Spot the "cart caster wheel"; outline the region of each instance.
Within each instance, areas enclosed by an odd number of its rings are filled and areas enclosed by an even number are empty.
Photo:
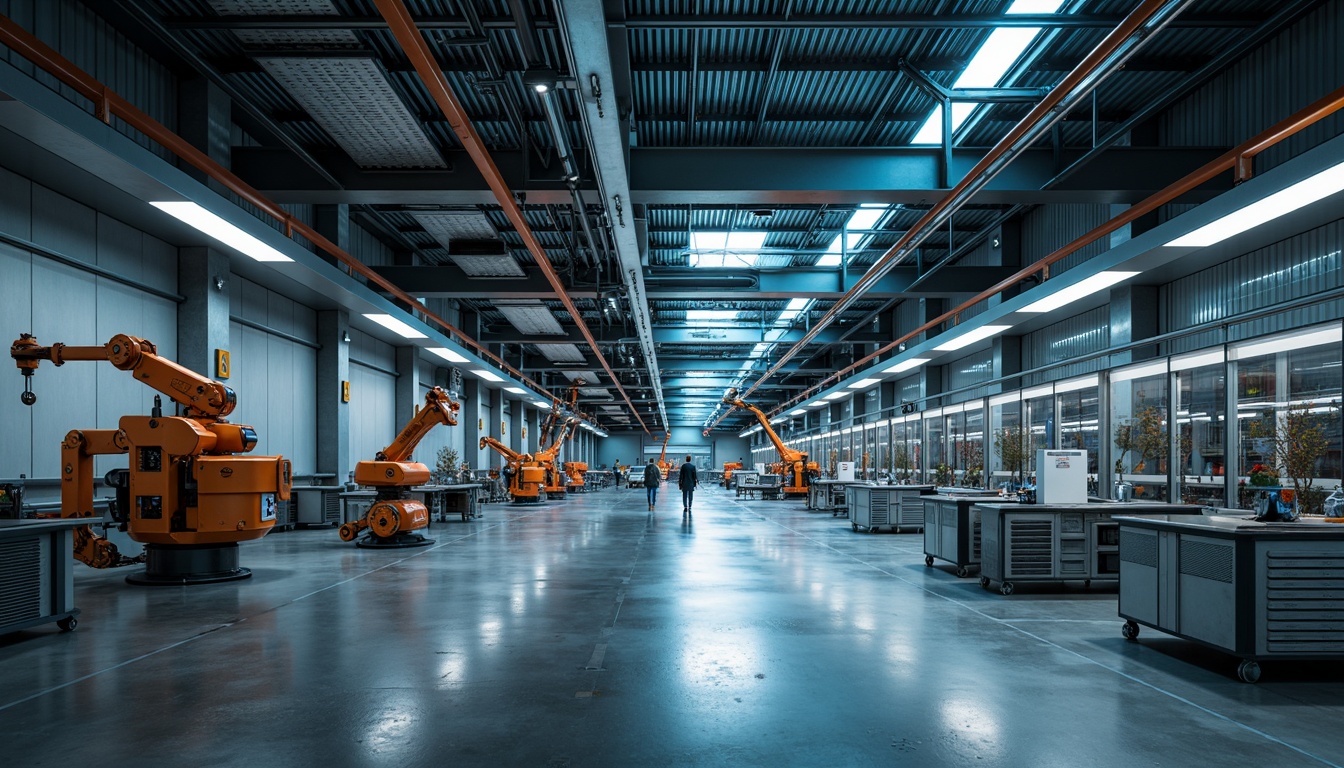
[[[992,581],[987,577],[982,575],[979,579],[979,585],[984,589],[988,590]]]
[[[1244,660],[1238,665],[1237,672],[1237,676],[1242,682],[1249,683],[1254,683],[1259,680],[1261,673],[1260,665],[1255,660]]]
[[[969,570],[966,566],[961,566],[956,569],[955,574],[960,578],[967,578],[970,574]]]
[[[1000,593],[1005,596],[1009,596],[1013,594],[1014,590],[1014,584],[1011,582],[1003,582],[1000,586]]]
[[[858,532],[858,525],[855,523],[851,523],[851,527],[853,532]]]
[[[924,562],[926,567],[932,567],[934,559],[931,555],[926,555]]]
[[[56,621],[57,625],[62,632],[71,632],[77,627],[78,623],[77,619],[74,617],[67,617]]]
[[[1135,621],[1126,621],[1122,627],[1121,634],[1127,640],[1136,643],[1140,632],[1140,627]]]

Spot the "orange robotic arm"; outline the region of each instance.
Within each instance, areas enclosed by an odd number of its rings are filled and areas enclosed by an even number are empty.
[[[737,398],[737,389],[733,388],[728,390],[723,399],[724,403],[740,409],[749,411],[755,415],[763,430],[773,443],[780,455],[783,462],[787,464],[805,460],[807,455],[784,444],[772,427],[767,417],[760,409]]]
[[[505,459],[515,463],[531,459],[530,455],[517,453],[493,437],[485,436],[480,438],[479,443],[480,448],[490,447],[502,455]]]
[[[49,360],[59,367],[68,361],[109,361],[118,369],[132,372],[135,378],[184,406],[186,417],[216,418],[226,416],[236,408],[236,396],[231,388],[159,356],[153,342],[123,334],[116,335],[104,346],[70,346],[60,343],[47,347],[41,346],[31,334],[23,334],[11,347],[11,356],[25,378],[24,403],[30,405],[36,402],[36,395],[31,392],[31,378],[41,361]]]
[[[451,426],[457,426],[456,414],[460,409],[460,403],[452,399],[446,391],[439,387],[434,387],[425,394],[425,405],[407,424],[390,445],[383,449],[377,456],[378,461],[392,461],[399,462],[408,460],[419,443],[432,428],[440,424]]]

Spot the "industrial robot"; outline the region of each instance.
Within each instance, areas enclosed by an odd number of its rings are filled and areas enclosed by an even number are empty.
[[[104,480],[117,491],[113,517],[132,540],[144,544],[145,571],[126,577],[131,584],[170,585],[209,583],[248,578],[252,571],[238,566],[238,542],[262,538],[274,526],[278,503],[290,498],[291,462],[279,456],[238,456],[255,448],[258,436],[251,426],[230,423],[224,418],[237,407],[233,389],[159,356],[153,342],[127,335],[116,335],[104,346],[41,346],[33,336],[25,333],[11,345],[11,355],[25,379],[24,404],[31,406],[38,399],[31,389],[32,376],[43,360],[58,366],[71,361],[107,361],[179,404],[180,415],[163,416],[158,398],[151,416],[122,415],[117,430],[71,430],[62,442],[61,515],[93,521],[94,456],[129,453],[129,468],[111,470]],[[74,556],[94,568],[114,567],[142,561],[122,555],[112,542],[85,524],[75,531]]]
[[[737,388],[730,388],[723,397],[723,403],[753,413],[756,417],[764,432],[773,443],[781,458],[780,462],[772,466],[771,473],[781,475],[784,496],[799,495],[806,496],[811,480],[819,477],[820,469],[818,463],[808,461],[808,454],[789,447],[777,435],[765,414],[758,408],[739,399]]]
[[[546,481],[545,470],[530,454],[518,453],[494,438],[487,436],[479,438],[479,448],[491,447],[506,460],[501,470],[511,500],[516,504],[533,503],[545,500],[544,486]]]
[[[533,456],[534,461],[543,467],[545,480],[543,488],[548,499],[562,499],[566,497],[566,482],[557,464],[557,458],[561,447],[572,425],[576,423],[577,419],[571,417],[564,421],[560,426],[554,442],[549,447],[541,449]]]
[[[666,455],[667,445],[670,438],[670,431],[665,436],[663,443],[661,452],[657,464],[664,480],[668,480],[672,464],[666,460]]]
[[[362,518],[343,524],[338,531],[341,539],[348,542],[354,540],[367,529],[368,535],[356,542],[357,546],[367,548],[399,548],[431,545],[434,540],[414,532],[429,526],[429,513],[425,504],[409,497],[409,488],[427,483],[432,473],[426,465],[411,460],[414,449],[432,428],[440,424],[455,426],[460,404],[439,386],[426,392],[425,404],[405,426],[390,445],[377,453],[375,460],[357,462],[354,474],[356,483],[374,487],[377,492],[376,500]]]

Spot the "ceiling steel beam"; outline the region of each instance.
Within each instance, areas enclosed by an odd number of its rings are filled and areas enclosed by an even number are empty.
[[[939,185],[939,148],[635,148],[630,149],[630,203],[654,205],[849,205],[878,202],[912,205],[930,204],[948,192]],[[461,153],[447,153],[454,171],[366,171],[341,158],[319,158],[343,188],[337,188],[284,150],[235,147],[232,151],[233,170],[250,184],[282,203],[464,206],[496,203],[480,175]],[[1118,147],[1108,150],[1053,189],[1041,188],[1056,176],[1057,162],[1072,163],[1085,151],[1065,149],[1057,158],[1049,148],[1024,150],[1015,164],[988,183],[976,196],[973,204],[1134,203],[1188,171],[1217,156],[1223,148],[1170,148]],[[522,152],[495,152],[496,165],[509,187],[527,195],[528,204],[571,204],[571,195],[560,178],[530,178]],[[957,148],[953,151],[952,178],[959,178],[985,155],[985,150]],[[1226,190],[1231,183],[1219,178],[1195,194],[1204,200]],[[603,202],[592,187],[581,191],[589,205]]]
[[[164,24],[170,29],[195,30],[262,30],[295,31],[356,30],[385,31],[388,26],[386,18],[379,16],[257,14],[253,15],[182,16],[164,18]],[[471,32],[473,23],[465,17],[427,16],[415,20],[421,30]],[[480,26],[488,30],[514,30],[517,24],[512,17],[489,17],[480,19]],[[533,19],[532,26],[537,29],[554,29],[557,23],[548,19]]]
[[[375,0],[375,4],[403,50],[415,66],[428,91],[454,127],[454,131],[517,232],[523,240],[560,300],[588,341],[589,346],[611,378],[612,383],[625,399],[636,419],[644,429],[648,430],[598,346],[598,342],[591,334],[544,250],[530,229],[515,197],[452,90],[425,39],[402,0]]]

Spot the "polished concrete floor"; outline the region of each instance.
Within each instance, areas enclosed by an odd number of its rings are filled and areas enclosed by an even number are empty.
[[[333,529],[278,533],[244,547],[243,560],[256,573],[250,581],[191,588],[143,588],[123,584],[124,573],[76,570],[80,627],[68,635],[49,627],[0,637],[0,764],[8,766],[657,766],[1304,766],[1344,764],[1344,664],[1268,664],[1256,685],[1237,682],[1230,658],[1146,629],[1138,645],[1122,640],[1114,589],[1020,587],[1007,598],[924,562],[918,534],[855,534],[844,519],[805,511],[800,501],[739,501],[714,488],[699,492],[692,521],[682,520],[678,495],[664,490],[655,513],[648,513],[643,490],[599,491],[538,507],[489,506],[480,520],[434,524],[435,547],[373,552],[341,543]]]

